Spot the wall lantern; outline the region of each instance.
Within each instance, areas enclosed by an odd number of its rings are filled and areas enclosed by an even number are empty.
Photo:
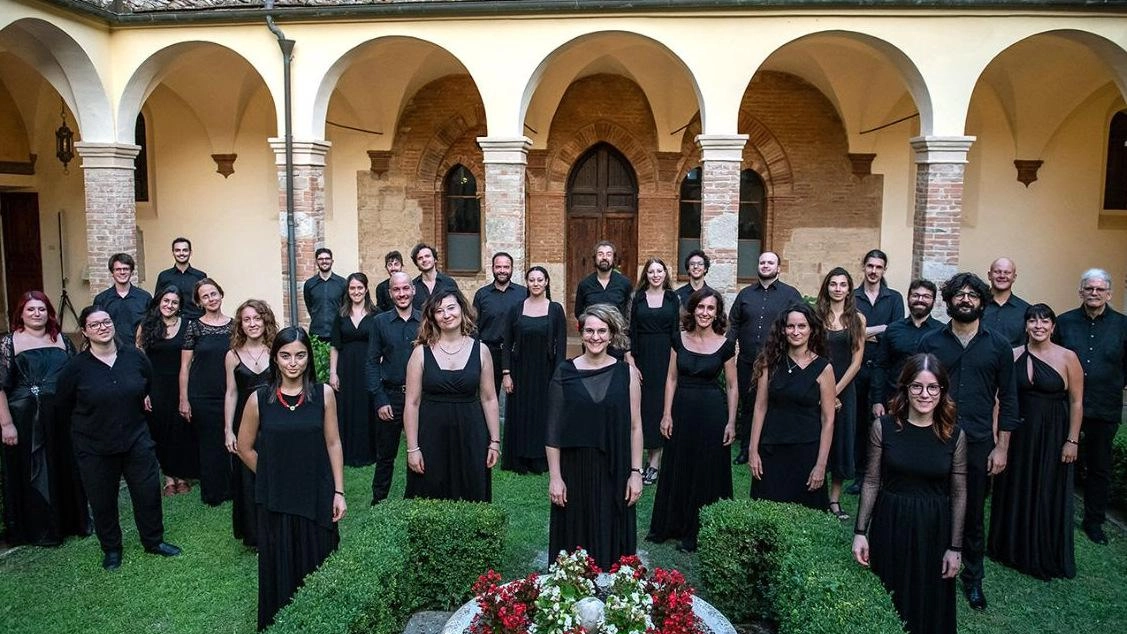
[[[74,133],[67,125],[65,103],[61,100],[61,111],[62,125],[55,131],[56,139],[56,156],[64,166],[64,174],[69,174],[68,164],[74,157]]]

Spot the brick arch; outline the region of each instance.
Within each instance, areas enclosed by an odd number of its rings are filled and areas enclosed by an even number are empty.
[[[462,152],[455,152],[443,157],[434,174],[434,191],[440,195],[444,192],[445,178],[453,167],[460,164],[467,168],[475,178],[479,195],[481,194],[484,186],[484,172],[481,156],[471,156]]]
[[[766,125],[746,111],[741,110],[740,119],[740,131],[749,135],[744,154],[745,163],[761,175],[768,190],[768,196],[785,196],[793,194],[795,181],[793,166],[784,148],[777,138]],[[748,157],[748,150],[754,150],[760,157]],[[755,165],[760,161],[754,160],[761,157],[763,165]]]
[[[443,169],[452,146],[471,134],[476,137],[478,132],[484,133],[484,112],[477,104],[464,108],[441,124],[429,138],[421,151],[415,172],[418,179],[424,181],[434,178],[440,183],[446,171],[456,163],[450,163]],[[472,160],[462,163],[478,177],[481,172],[480,166],[482,159],[478,156]]]
[[[653,152],[636,136],[623,127],[610,121],[600,120],[577,130],[569,140],[565,142],[552,152],[547,163],[547,190],[561,192],[566,189],[568,176],[575,163],[590,147],[602,142],[612,145],[630,162],[635,172],[640,194],[644,184],[651,191],[656,185],[658,180],[657,165]]]

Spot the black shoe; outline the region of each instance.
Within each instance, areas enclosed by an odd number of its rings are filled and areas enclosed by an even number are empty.
[[[108,571],[114,571],[120,568],[122,561],[122,551],[118,550],[114,550],[105,552],[102,564],[103,568]]]
[[[749,454],[747,450],[742,449],[737,456],[733,461],[733,465],[740,465],[747,464],[749,460]]]
[[[643,485],[652,485],[656,483],[658,478],[658,470],[652,466],[648,466],[645,470],[643,477]]]
[[[964,585],[964,592],[969,605],[973,609],[977,611],[984,611],[987,607],[987,602],[983,592],[980,581],[969,585]]]
[[[159,555],[165,557],[179,556],[182,552],[179,547],[163,542],[153,547],[146,547],[145,551],[150,554]]]
[[[861,491],[861,485],[859,480],[856,480],[851,483],[851,485],[845,489],[845,492],[850,495],[859,495]]]
[[[1108,545],[1108,539],[1101,525],[1084,525],[1083,530],[1089,540],[1098,545]]]

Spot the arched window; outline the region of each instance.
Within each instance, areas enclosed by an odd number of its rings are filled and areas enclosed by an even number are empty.
[[[444,182],[444,202],[446,270],[456,272],[476,272],[481,270],[480,201],[477,195],[476,180],[471,171],[459,163],[449,171]]]
[[[763,223],[765,204],[765,185],[758,173],[751,169],[741,170],[739,205],[738,246],[737,278],[754,278],[757,274],[758,257],[762,250]]]
[[[702,227],[701,218],[701,198],[702,184],[700,167],[695,167],[688,172],[682,181],[680,188],[679,203],[679,221],[677,270],[680,275],[687,275],[684,265],[684,260],[689,252],[700,248]]]
[[[1108,138],[1104,200],[1104,209],[1111,210],[1127,210],[1127,111],[1120,111],[1113,116],[1111,121]]]

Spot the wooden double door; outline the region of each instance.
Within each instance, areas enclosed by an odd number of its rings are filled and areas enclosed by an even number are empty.
[[[4,313],[9,314],[24,292],[31,290],[43,290],[43,275],[38,197],[36,193],[2,192],[0,196],[0,227],[2,231],[2,239],[4,262],[5,292]]]
[[[567,200],[567,254],[568,310],[571,315],[575,289],[580,280],[594,271],[594,251],[596,243],[607,239],[616,246],[617,268],[633,282],[637,271],[637,236],[638,188],[634,171],[628,160],[610,144],[601,143],[591,147],[575,164],[568,179]]]

